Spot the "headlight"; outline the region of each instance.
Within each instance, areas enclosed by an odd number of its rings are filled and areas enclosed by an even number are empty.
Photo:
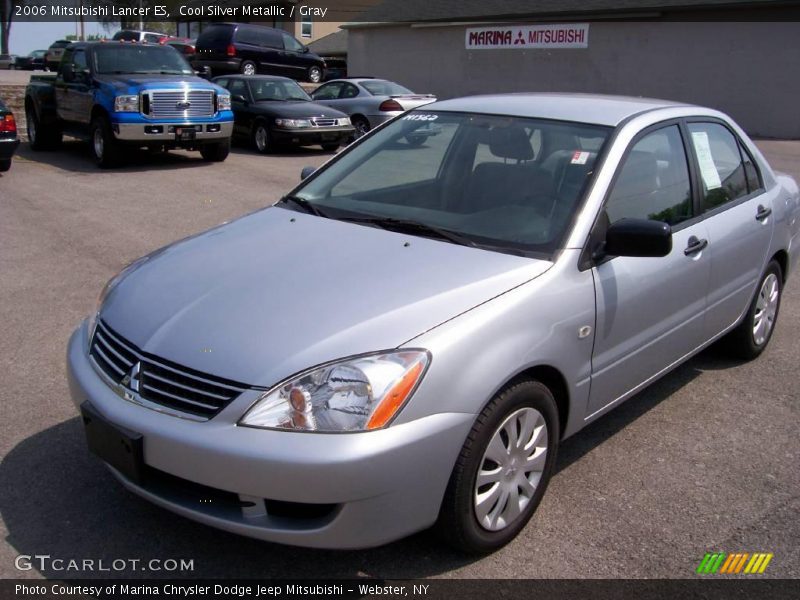
[[[351,122],[349,118],[341,118],[337,120],[337,124],[340,126],[344,126],[351,125]]]
[[[139,112],[139,99],[138,95],[121,95],[115,97],[114,104],[114,112]]]
[[[275,124],[280,127],[289,128],[303,128],[312,126],[310,120],[306,119],[276,119]]]
[[[218,108],[219,111],[227,110],[231,109],[231,94],[221,94],[217,96]]]
[[[423,376],[430,361],[429,354],[423,350],[401,350],[351,358],[318,367],[297,376],[264,393],[242,418],[238,424],[252,427],[301,431],[328,432],[349,432],[379,429],[387,425],[411,396]]]
[[[110,293],[125,277],[149,259],[155,253],[151,253],[132,262],[107,281],[100,294],[96,303],[95,310],[89,315],[88,322],[88,342],[90,346],[93,337],[99,315],[103,304]]]

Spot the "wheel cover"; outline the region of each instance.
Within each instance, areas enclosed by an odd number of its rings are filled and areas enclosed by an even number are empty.
[[[248,75],[254,75],[255,73],[255,65],[251,64],[246,64],[243,69],[243,74]]]
[[[100,128],[98,127],[94,130],[93,137],[93,148],[95,155],[98,159],[102,159],[104,151],[104,143],[103,134]]]
[[[361,137],[368,133],[369,129],[369,125],[365,122],[359,119],[354,124],[355,131],[355,135],[356,139]]]
[[[314,67],[312,67],[310,71],[309,79],[313,82],[316,83],[320,81],[321,77],[321,72],[318,68]]]
[[[264,126],[260,126],[256,129],[255,136],[255,141],[257,149],[261,152],[263,152],[267,149],[268,145],[268,132]]]
[[[542,477],[546,461],[548,442],[547,424],[542,414],[534,408],[527,407],[515,411],[504,420],[493,435],[483,455],[476,478],[474,493],[474,505],[475,515],[481,527],[490,531],[499,531],[514,523],[521,515],[532,499]]]
[[[753,319],[753,341],[758,346],[763,345],[768,339],[773,328],[778,308],[780,292],[780,287],[777,276],[773,273],[770,273],[763,282],[758,295],[756,303],[756,308]]]

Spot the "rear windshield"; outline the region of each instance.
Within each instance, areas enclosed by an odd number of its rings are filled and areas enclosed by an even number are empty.
[[[124,30],[118,32],[113,36],[112,40],[138,41],[139,37],[138,32],[132,31]]]
[[[202,32],[197,39],[197,46],[210,47],[222,47],[228,45],[232,36],[233,26],[212,26]]]
[[[177,50],[170,46],[114,45],[99,45],[94,48],[94,57],[97,74],[175,74],[192,75],[193,71],[189,64]]]
[[[366,89],[370,94],[378,96],[389,95],[399,95],[412,94],[413,92],[398,84],[393,82],[381,80],[374,80],[370,81],[363,81],[359,84]]]

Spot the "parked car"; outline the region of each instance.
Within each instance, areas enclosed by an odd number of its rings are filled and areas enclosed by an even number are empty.
[[[356,130],[356,137],[360,137],[375,127],[406,111],[436,101],[436,96],[429,94],[417,94],[394,82],[375,78],[349,78],[329,81],[311,93],[314,101],[339,110],[349,115]],[[418,134],[417,139],[421,139]]]
[[[215,78],[214,82],[228,90],[231,94],[234,117],[234,136],[250,141],[257,151],[267,154],[278,146],[292,145],[297,146],[320,145],[327,151],[333,151],[348,141],[354,131],[348,116],[334,109],[314,103],[302,87],[292,79],[275,76],[261,76],[232,75]]]
[[[45,55],[44,61],[46,69],[53,70],[57,69],[64,53],[64,49],[71,43],[67,40],[58,40],[50,45]]]
[[[7,172],[11,167],[13,155],[20,143],[18,137],[16,124],[14,116],[11,110],[0,100],[0,172]]]
[[[196,52],[195,40],[187,38],[170,37],[161,42],[162,43],[173,47],[184,55],[187,60],[191,62]]]
[[[0,54],[0,69],[4,69],[11,70],[15,68],[16,58],[18,58],[14,55],[8,54]]]
[[[116,32],[111,40],[116,41],[126,41],[143,42],[157,44],[164,42],[171,37],[165,33],[126,29]]]
[[[765,350],[775,329],[784,283],[800,257],[800,191],[792,177],[774,172],[748,136],[725,114],[706,108],[655,100],[574,94],[514,94],[453,99],[415,109],[371,133],[315,170],[275,205],[154,252],[130,264],[104,287],[97,310],[74,331],[68,346],[68,373],[73,400],[82,413],[89,446],[128,489],[171,511],[228,531],[282,543],[343,549],[380,545],[436,524],[441,534],[459,549],[476,553],[493,551],[516,537],[534,512],[554,470],[559,444],[718,339],[740,358],[755,359]],[[434,121],[442,132],[424,146],[409,144],[408,134]]]
[[[21,56],[17,58],[14,64],[14,68],[20,70],[43,70],[46,68],[45,61],[46,50],[34,50],[26,56]]]
[[[228,91],[198,77],[181,54],[171,47],[159,45],[129,44],[122,42],[74,43],[67,48],[57,75],[33,76],[26,90],[25,102],[27,129],[31,148],[35,150],[51,148],[60,144],[63,133],[89,140],[95,160],[103,168],[117,165],[124,159],[124,147],[146,147],[158,149],[183,148],[199,151],[206,161],[224,161],[229,152],[233,120]]]
[[[284,31],[270,27],[237,23],[220,23],[210,25],[197,37],[194,65],[209,67],[214,75],[237,73],[252,75],[259,73],[286,76],[299,80],[305,80],[316,83],[322,81],[325,73],[325,62],[292,36]]]

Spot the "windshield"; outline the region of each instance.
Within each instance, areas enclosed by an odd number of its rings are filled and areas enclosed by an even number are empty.
[[[413,92],[398,84],[393,82],[381,80],[372,80],[370,81],[361,81],[360,85],[366,89],[370,94],[378,96],[387,95],[401,95],[412,94]]]
[[[293,196],[326,217],[395,226],[397,220],[429,228],[460,236],[475,245],[495,250],[528,255],[551,255],[558,247],[580,205],[597,158],[612,129],[593,125],[491,115],[422,111],[412,111],[376,131],[296,190]]]
[[[180,53],[170,46],[150,46],[109,44],[94,47],[94,54],[97,74],[179,74],[190,75],[194,73],[190,66]]]
[[[270,80],[251,80],[249,83],[252,95],[255,101],[268,100],[297,100],[310,101],[311,99],[307,93],[294,81]]]
[[[37,50],[32,52],[29,56],[35,58],[39,58],[43,57],[46,53],[46,51],[44,50]]]

